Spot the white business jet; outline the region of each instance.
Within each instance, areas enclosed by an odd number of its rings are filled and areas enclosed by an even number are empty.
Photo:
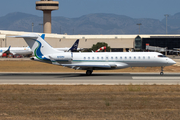
[[[8,54],[12,53],[10,54],[17,55],[15,54],[22,55],[32,55],[32,50],[28,47],[14,47],[8,46],[10,47],[1,47],[0,50],[0,56],[3,56],[4,53]]]
[[[91,75],[94,69],[95,70],[103,70],[120,69],[130,67],[153,67],[160,66],[161,70],[160,74],[163,75],[163,69],[165,66],[169,66],[175,64],[176,64],[176,62],[160,53],[154,52],[102,52],[78,52],[80,53],[74,52],[76,53],[70,52],[61,52],[53,48],[44,40],[37,34],[34,33],[28,34],[20,36],[15,36],[13,37],[20,38],[24,38],[27,43],[32,50],[35,56],[30,59],[34,60],[48,63],[67,67],[79,70],[86,70],[86,75]]]

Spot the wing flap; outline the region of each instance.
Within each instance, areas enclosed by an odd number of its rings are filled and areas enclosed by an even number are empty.
[[[77,67],[92,67],[105,68],[110,68],[112,67],[108,64],[98,64],[100,65],[96,64],[98,65],[94,64],[61,64],[62,66],[69,67],[74,67],[72,68]]]
[[[113,69],[120,68],[124,68],[129,67],[129,65],[125,63],[120,62],[116,63],[110,63],[112,62],[108,63],[103,62],[105,63],[100,63],[94,62],[96,63],[83,63],[69,64],[61,64],[62,66],[74,68],[80,67],[81,68],[90,68],[88,67],[93,68],[115,68]]]

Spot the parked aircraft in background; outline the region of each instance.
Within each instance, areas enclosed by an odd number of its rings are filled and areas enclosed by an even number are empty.
[[[4,47],[0,48],[0,56],[4,57],[8,55],[9,54],[10,54],[17,55],[15,54],[20,55],[24,55],[25,56],[32,55],[33,52],[32,51],[29,47],[11,47],[10,45],[8,49],[8,47]]]
[[[120,69],[130,67],[153,67],[160,66],[161,68],[161,76],[163,73],[163,69],[165,66],[169,66],[175,64],[176,62],[160,53],[154,52],[81,52],[61,52],[56,49],[52,48],[45,40],[44,40],[37,34],[33,33],[19,36],[15,36],[13,37],[20,38],[24,38],[27,43],[32,50],[35,56],[30,59],[38,61],[52,64],[59,65],[75,69],[82,70],[86,70],[86,75],[91,75],[94,69],[95,70],[103,70]]]
[[[4,56],[8,54],[9,53],[11,53],[9,51],[10,47],[12,46],[9,46],[9,48],[3,49],[0,50],[0,56]]]

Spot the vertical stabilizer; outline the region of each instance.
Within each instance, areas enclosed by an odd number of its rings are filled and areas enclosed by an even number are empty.
[[[20,36],[15,36],[13,37],[20,38],[24,38],[24,39],[33,52],[34,55],[39,59],[44,59],[44,56],[48,56],[49,54],[53,54],[61,52],[57,50],[52,47],[44,40],[43,40],[42,36],[37,35],[39,34],[32,33],[30,34],[28,34]]]
[[[68,50],[72,52],[77,51],[78,46],[79,42],[79,39],[77,39],[73,45],[73,46]]]

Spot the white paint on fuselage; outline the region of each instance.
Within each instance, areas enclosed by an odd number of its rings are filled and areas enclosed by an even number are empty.
[[[81,53],[73,53],[73,59],[72,63],[80,63],[84,62],[97,64],[100,62],[109,63],[107,64],[112,64],[125,63],[129,65],[129,67],[147,67],[164,66],[168,66],[176,63],[171,59],[167,57],[158,57],[158,55],[162,55],[161,53],[153,52],[104,52],[96,53],[98,52],[91,53],[87,52],[83,52]]]

